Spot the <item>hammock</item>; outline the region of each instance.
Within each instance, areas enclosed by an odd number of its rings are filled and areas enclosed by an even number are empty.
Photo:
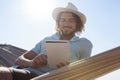
[[[36,77],[30,80],[92,80],[102,76],[118,69],[120,69],[120,46],[119,46],[115,48],[104,52],[100,53],[97,55],[84,59],[74,62],[67,66],[65,66],[56,70],[52,71],[53,72],[48,72],[42,75]],[[3,66],[9,67],[13,65],[16,58],[18,57],[27,51],[27,50],[22,49],[11,45],[4,44],[0,44],[0,65]]]
[[[13,65],[16,58],[23,54],[23,53],[27,51],[27,50],[22,49],[11,45],[4,44],[0,44],[0,65],[3,66],[9,67]]]

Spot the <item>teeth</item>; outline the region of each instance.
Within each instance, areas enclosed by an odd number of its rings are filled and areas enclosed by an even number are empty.
[[[70,29],[70,27],[63,27],[66,28]]]

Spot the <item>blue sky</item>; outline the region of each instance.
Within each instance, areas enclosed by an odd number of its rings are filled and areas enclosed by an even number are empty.
[[[81,37],[85,37],[89,39],[93,44],[93,48],[92,55],[95,55],[115,47],[120,46],[120,21],[120,15],[119,17],[120,12],[119,5],[120,5],[120,1],[118,0],[41,0],[0,0],[0,43],[3,44],[9,44],[22,48],[29,50],[34,47],[34,45],[46,36],[48,36],[54,33],[55,32],[54,28],[55,24],[54,20],[52,18],[51,14],[53,9],[59,6],[60,7],[64,7],[66,6],[68,2],[73,2],[71,3],[75,4],[79,11],[83,12],[86,16],[87,17],[87,21],[85,25],[85,33],[84,31],[81,35]],[[116,72],[112,73],[109,74],[104,77],[97,79],[100,80],[118,80],[120,72],[118,69]]]

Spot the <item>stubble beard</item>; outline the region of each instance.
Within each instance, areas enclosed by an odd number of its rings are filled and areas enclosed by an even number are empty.
[[[61,31],[61,35],[68,36],[72,35],[76,32],[73,30],[73,31],[68,29],[64,29],[62,30]]]

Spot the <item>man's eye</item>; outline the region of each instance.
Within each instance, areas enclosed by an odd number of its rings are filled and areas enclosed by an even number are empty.
[[[60,22],[64,22],[65,20],[64,19],[60,19]]]
[[[69,22],[75,22],[75,20],[74,19],[70,19]]]

